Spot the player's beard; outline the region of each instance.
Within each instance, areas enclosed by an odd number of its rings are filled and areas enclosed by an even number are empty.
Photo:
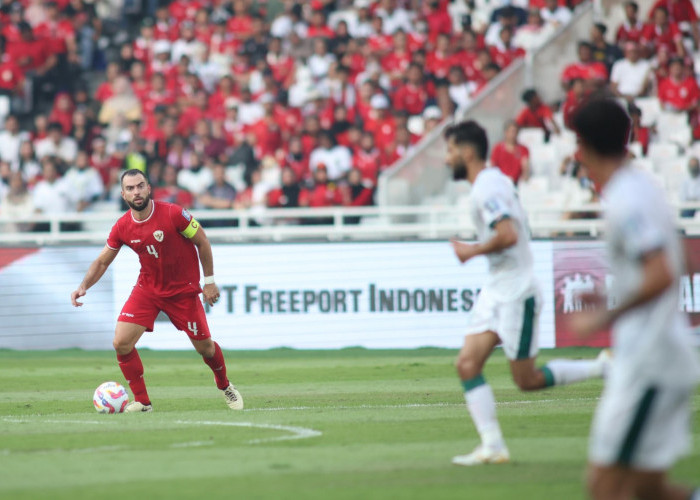
[[[453,180],[458,181],[467,179],[467,172],[466,163],[461,162],[454,165],[452,169]]]
[[[141,211],[147,208],[151,199],[151,196],[149,192],[142,200],[141,203],[135,203],[127,200],[126,202],[128,206],[132,209],[137,211]]]

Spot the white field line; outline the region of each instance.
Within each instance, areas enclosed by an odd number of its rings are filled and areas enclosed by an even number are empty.
[[[282,407],[256,408],[249,408],[242,411],[246,412],[285,411],[328,410],[378,409],[399,409],[422,408],[445,407],[461,407],[466,405],[463,403],[417,403],[415,404],[381,405],[353,405],[341,406],[337,405],[325,406],[304,406]],[[496,402],[497,406],[504,406],[527,405],[543,403],[568,402],[584,402],[597,401],[601,398],[595,397],[588,398],[545,399],[535,400],[523,400]]]
[[[182,425],[192,425],[199,426],[203,425],[240,427],[269,429],[287,432],[292,434],[280,436],[260,439],[249,440],[246,444],[257,444],[270,442],[303,439],[321,436],[322,432],[312,429],[302,427],[248,422],[212,421],[196,421],[178,420],[173,422]],[[42,423],[63,424],[100,424],[105,422],[93,420],[69,420],[47,419],[36,418],[32,419],[26,418],[13,418],[5,417],[1,421],[12,423],[29,423],[37,420]],[[185,447],[204,446],[213,443],[202,441],[193,442],[175,443],[170,447]],[[113,449],[120,449],[125,447],[119,446],[110,447],[79,449],[70,450],[74,452],[105,451],[113,451]],[[2,450],[3,454],[6,450]]]
[[[289,426],[272,424],[262,424],[247,422],[210,421],[183,421],[179,420],[174,422],[179,424],[198,425],[228,426],[271,429],[293,433],[290,435],[260,439],[251,440],[246,443],[251,444],[255,444],[278,441],[303,439],[321,436],[322,432],[311,429],[302,427]]]

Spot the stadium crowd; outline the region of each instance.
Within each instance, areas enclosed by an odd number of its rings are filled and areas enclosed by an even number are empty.
[[[647,12],[642,12],[635,1],[623,2],[625,21],[617,27],[595,22],[588,38],[577,43],[577,59],[566,66],[560,76],[562,99],[554,103],[543,103],[535,89],[528,89],[522,94],[523,108],[507,126],[504,140],[493,149],[491,160],[517,183],[530,177],[532,169],[528,147],[517,142],[521,129],[542,129],[544,142],[570,128],[572,116],[579,105],[593,94],[611,94],[626,103],[633,122],[630,154],[644,160],[650,152],[650,146],[657,146],[649,167],[666,186],[673,198],[682,202],[700,202],[700,172],[697,167],[700,141],[700,89],[697,78],[697,67],[700,44],[700,31],[697,14],[692,0],[657,0]],[[576,153],[563,158],[560,174],[576,180],[592,199],[596,196]],[[685,172],[678,172],[674,165],[683,160]],[[683,211],[682,216],[692,216],[694,211]],[[654,114],[642,120],[643,113]]]
[[[82,0],[20,0],[0,6],[0,33],[4,51],[0,63],[0,108],[8,108],[0,138],[0,214],[31,210],[54,213],[91,210],[98,204],[119,204],[119,171],[133,167],[146,170],[154,189],[153,198],[198,208],[298,207],[359,206],[372,204],[378,175],[412,150],[418,140],[456,110],[465,107],[505,67],[543,41],[571,17],[570,6],[547,0],[520,1],[497,8],[477,9],[471,2],[376,0],[313,0],[309,2],[232,0],[210,2],[198,0],[93,3]]]

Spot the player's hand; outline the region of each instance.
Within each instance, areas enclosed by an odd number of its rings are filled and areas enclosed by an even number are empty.
[[[476,245],[472,244],[465,243],[452,239],[450,242],[456,255],[458,259],[462,264],[466,262],[472,258],[478,255]]]
[[[71,293],[71,301],[73,306],[75,307],[79,307],[83,305],[83,302],[79,302],[77,299],[86,295],[86,290],[82,287],[80,287]]]
[[[596,333],[606,329],[610,323],[610,316],[607,310],[603,309],[585,311],[572,314],[569,318],[569,327],[579,339],[585,339]]]
[[[203,295],[205,303],[209,305],[209,306],[213,306],[220,298],[220,294],[218,286],[215,284],[206,284],[203,288]]]

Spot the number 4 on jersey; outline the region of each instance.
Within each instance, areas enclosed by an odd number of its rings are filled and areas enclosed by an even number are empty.
[[[160,257],[159,256],[156,250],[154,245],[147,245],[146,248],[148,253],[152,255],[156,258]]]

